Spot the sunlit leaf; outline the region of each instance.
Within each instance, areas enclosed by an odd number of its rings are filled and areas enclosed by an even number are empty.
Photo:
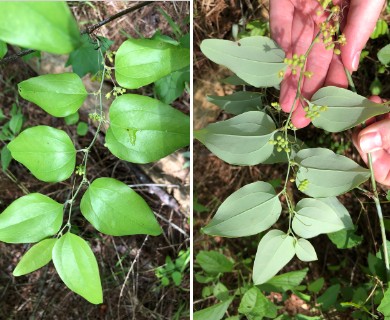
[[[309,149],[304,149],[298,152],[294,160],[298,163],[299,167],[296,182],[297,187],[304,193],[312,197],[328,197],[340,195],[358,186],[370,178],[370,171],[360,166],[352,160],[344,156],[338,155],[329,149],[319,148],[311,148]],[[307,179],[307,186],[304,188],[300,187],[301,183]]]
[[[329,86],[322,88],[315,93],[312,98],[312,103],[319,106],[327,106],[327,111],[321,111],[318,117],[314,118],[313,123],[316,127],[332,132],[339,132],[353,127],[361,123],[374,116],[390,112],[390,108],[381,104],[376,103],[347,89]]]
[[[96,259],[92,251],[87,242],[78,236],[68,232],[59,239],[54,245],[52,258],[56,269],[60,277],[67,287],[93,304],[99,304],[103,302],[103,297],[98,266]]]
[[[260,111],[250,111],[234,117],[228,120],[223,121],[211,124],[204,128],[195,132],[195,137],[205,145],[210,151],[223,160],[231,164],[242,165],[256,165],[266,160],[273,154],[274,146],[269,143],[275,132],[276,128],[274,123],[270,116]]]
[[[304,238],[311,238],[321,234],[336,232],[345,229],[351,229],[353,226],[351,219],[347,211],[336,198],[327,198],[319,199],[305,198],[298,202],[295,208],[296,213],[293,219],[292,226],[293,229],[296,234]],[[338,204],[336,209],[330,204],[337,202]]]
[[[225,66],[234,72],[239,78],[256,87],[267,87],[279,85],[283,78],[278,74],[285,71],[287,66],[283,61],[286,54],[279,48],[275,42],[269,38],[260,36],[255,36],[242,39],[237,42],[219,39],[210,39],[204,40],[201,44],[201,49],[204,55],[216,63]]]
[[[190,144],[190,118],[186,115],[170,106],[159,101],[148,97],[134,94],[125,94],[115,99],[110,108],[110,127],[106,136],[106,142],[107,146],[112,153],[119,158],[128,161],[138,163],[146,163],[158,160],[181,148]]]
[[[144,234],[157,235],[161,234],[161,229],[152,211],[143,198],[121,181],[111,178],[98,178],[91,183],[84,195],[81,201],[80,208],[83,215],[98,231],[110,235],[118,236],[138,234]]]
[[[301,238],[296,241],[295,246],[295,251],[298,258],[302,261],[308,262],[318,260],[317,255],[314,248],[310,242],[305,239]]]
[[[299,286],[308,273],[308,268],[305,269],[294,271],[289,272],[274,276],[269,280],[259,286],[260,289],[269,292],[281,292],[283,293],[289,290],[293,290],[295,287]]]
[[[58,239],[45,239],[36,244],[29,249],[24,255],[13,272],[13,276],[19,276],[27,274],[39,269],[49,263],[52,259],[52,250],[57,240]]]
[[[8,148],[11,152],[13,158],[27,167],[36,178],[46,182],[57,182],[65,180],[70,177],[74,170],[76,159],[76,150],[69,136],[64,131],[47,126],[36,126],[24,130],[21,134],[8,144]]]
[[[55,201],[48,197],[38,193],[32,193],[16,200],[3,211],[0,215],[0,241],[11,243],[30,243],[39,241],[58,232],[61,226],[63,217],[63,205]]]
[[[31,78],[18,84],[19,93],[23,98],[36,104],[48,113],[57,117],[66,117],[78,111],[88,95],[83,83],[78,75],[74,73],[63,73],[61,74],[49,74]]]
[[[245,186],[235,192],[227,198],[219,208],[217,212],[209,224],[203,229],[205,233],[214,235],[230,237],[238,237],[247,236],[259,233],[271,227],[279,218],[282,209],[280,201],[273,188],[269,183],[258,181]]]
[[[44,51],[57,54],[68,54],[80,45],[80,35],[77,24],[70,11],[67,2],[52,2],[2,2],[0,13],[0,39],[8,43],[22,47]]]
[[[293,236],[289,236],[279,230],[271,230],[262,238],[258,246],[253,271],[253,280],[255,285],[261,284],[268,281],[282,269],[295,255],[294,240]]]
[[[160,40],[144,39],[128,39],[121,45],[117,51],[115,61],[115,77],[120,86],[130,89],[135,89],[144,86],[164,77],[173,72],[182,69],[190,64],[190,50],[180,46],[176,46]]]

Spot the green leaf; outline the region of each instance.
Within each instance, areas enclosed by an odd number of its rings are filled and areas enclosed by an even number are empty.
[[[302,181],[307,180],[308,184],[307,188],[300,191],[312,197],[330,197],[342,194],[358,186],[370,178],[370,171],[360,166],[352,160],[346,157],[339,155],[328,149],[320,148],[312,148],[299,151],[294,160],[299,166],[296,182],[298,188]]]
[[[195,320],[218,320],[222,319],[232,301],[233,301],[233,297],[231,297],[231,298],[225,301],[199,311],[195,312],[194,311],[193,318]]]
[[[77,112],[85,100],[88,94],[79,76],[74,73],[63,73],[61,74],[48,74],[28,79],[18,84],[19,93],[23,98],[36,104],[48,113],[56,117],[65,117]]]
[[[112,153],[120,159],[136,163],[146,163],[158,160],[170,154],[178,149],[189,145],[190,141],[190,118],[186,115],[170,106],[159,101],[148,97],[134,94],[125,94],[115,99],[110,108],[110,127],[106,136],[106,142],[107,146]]]
[[[18,134],[22,128],[24,119],[23,114],[19,113],[14,115],[13,115],[9,123],[9,127],[13,134]]]
[[[213,294],[218,300],[223,301],[227,300],[231,297],[229,297],[229,292],[226,286],[220,282],[219,282],[214,286],[213,290]]]
[[[232,272],[234,263],[222,254],[216,251],[201,251],[196,255],[196,260],[204,271],[209,274],[217,274],[221,273]]]
[[[65,67],[72,65],[72,70],[80,77],[82,77],[89,73],[93,75],[97,73],[98,71],[103,69],[101,53],[100,54],[99,47],[103,54],[107,51],[114,42],[104,37],[99,36],[97,41],[92,40],[88,34],[81,35],[81,46],[75,50],[71,52],[67,61]]]
[[[171,103],[175,100],[182,95],[186,85],[186,83],[190,84],[190,71],[188,67],[181,70],[176,71],[160,79],[155,82],[155,90],[157,95],[161,101],[167,104]]]
[[[98,266],[96,259],[91,249],[85,240],[78,236],[68,232],[59,239],[54,246],[52,259],[59,276],[69,289],[80,295],[91,303],[95,304],[99,304],[103,302],[103,297]]]
[[[300,237],[295,244],[295,252],[297,256],[301,261],[308,262],[318,260],[317,255],[315,249],[310,242],[305,239],[301,238]]]
[[[268,299],[264,295],[257,287],[253,287],[247,291],[242,298],[238,310],[238,312],[247,316],[248,317],[260,317],[275,318],[277,315],[277,307]]]
[[[220,96],[211,95],[207,97],[207,100],[212,103],[229,113],[237,115],[250,111],[257,111],[262,108],[262,103],[261,94],[256,92],[242,91],[231,94],[232,95]]]
[[[169,44],[160,40],[142,39],[128,39],[118,48],[115,60],[115,77],[120,86],[130,89],[135,89],[144,86],[164,77],[173,72],[182,69],[190,64],[190,50],[182,47]]]
[[[125,184],[115,179],[109,178],[98,178],[92,182],[82,198],[80,206],[81,211],[85,218],[100,232],[110,235],[118,236],[138,234],[144,234],[157,235],[161,234],[161,229],[152,211],[143,198]]]
[[[222,83],[234,85],[251,85],[249,84],[237,76],[238,75],[233,74],[233,75],[221,80]]]
[[[7,170],[12,160],[12,156],[11,153],[7,147],[7,145],[6,145],[2,148],[0,156],[1,158],[1,162],[2,170],[5,171]]]
[[[1,59],[6,55],[8,50],[7,45],[5,42],[0,40],[0,59]]]
[[[63,205],[55,201],[48,197],[38,193],[32,193],[16,200],[7,207],[0,216],[0,241],[8,243],[28,243],[37,242],[49,236],[56,234],[59,230],[61,226],[63,217]]]
[[[313,120],[314,127],[315,126],[331,132],[339,132],[353,127],[363,122],[372,117],[389,112],[390,108],[382,104],[376,103],[347,89],[346,89],[331,86],[322,88],[315,93],[312,98],[312,103],[319,106],[327,106],[327,111],[321,111],[319,116]]]
[[[340,284],[336,284],[331,286],[317,299],[317,303],[321,305],[321,309],[325,311],[329,310],[330,308],[335,307],[340,290],[341,287]]]
[[[280,201],[273,188],[269,183],[258,181],[245,186],[235,192],[227,198],[219,208],[212,220],[203,230],[207,234],[230,237],[239,237],[257,234],[271,227],[279,218],[282,209]]]
[[[390,190],[387,191],[386,199],[389,201],[390,201]]]
[[[259,111],[250,111],[232,118],[228,120],[215,123],[195,132],[195,137],[200,141],[212,152],[221,159],[228,163],[238,165],[255,165],[267,160],[272,154],[275,147],[269,143],[275,132],[276,128],[274,123],[270,116],[263,112]]]
[[[340,230],[340,231],[332,233],[328,233],[327,235],[330,240],[336,245],[338,249],[349,249],[359,245],[362,242],[363,238],[362,236],[356,235],[354,230]]]
[[[76,49],[80,44],[80,35],[77,24],[72,15],[66,2],[2,2],[0,14],[0,39],[8,43],[22,47],[44,51],[57,54],[66,54]]]
[[[379,51],[377,54],[378,60],[384,65],[388,65],[390,62],[390,44],[387,45],[381,49]]]
[[[85,136],[88,132],[88,124],[84,122],[79,122],[77,126],[76,131],[79,136]]]
[[[278,85],[282,81],[283,77],[279,77],[279,72],[287,70],[287,66],[283,61],[285,57],[283,50],[279,48],[275,42],[269,38],[260,36],[255,36],[242,39],[236,42],[218,39],[210,39],[204,40],[201,44],[201,49],[203,53],[207,57],[214,62],[218,64],[223,65],[231,70],[241,79],[256,87],[270,87]]]
[[[301,270],[289,272],[279,275],[273,277],[268,281],[264,283],[259,286],[260,289],[269,292],[279,292],[283,293],[287,291],[292,290],[296,287],[300,285],[303,280],[306,276],[309,268],[306,268]]]
[[[180,272],[176,271],[174,271],[171,276],[173,281],[176,286],[180,286],[182,280],[182,276]]]
[[[58,239],[45,239],[30,248],[25,254],[22,258],[13,272],[13,276],[19,276],[27,274],[39,269],[47,264],[51,261],[52,257],[52,250],[57,240]]]
[[[308,285],[308,290],[314,293],[319,293],[323,286],[325,281],[323,277],[317,279]]]
[[[69,136],[64,131],[47,126],[36,126],[24,130],[21,134],[8,144],[8,148],[11,152],[13,158],[20,162],[28,168],[34,176],[40,180],[47,182],[58,182],[63,181],[70,177],[74,170],[76,159],[76,150]]]
[[[376,39],[387,34],[388,32],[388,26],[386,21],[382,19],[378,19],[376,23],[376,24],[375,28],[370,37],[372,39]]]
[[[295,208],[296,213],[293,219],[292,226],[295,233],[301,237],[308,239],[316,236],[320,234],[332,233],[341,230],[354,228],[348,212],[342,204],[335,198],[328,198],[318,199],[306,198],[299,201]]]
[[[293,236],[289,236],[279,230],[271,230],[263,237],[259,243],[254,263],[253,276],[253,280],[255,285],[261,284],[266,282],[276,275],[295,255],[294,240]]]
[[[77,112],[74,113],[69,115],[64,118],[65,123],[68,125],[72,125],[76,124],[79,120],[79,113]]]
[[[387,289],[384,294],[384,297],[381,302],[378,308],[378,311],[382,313],[386,318],[390,318],[390,289]]]

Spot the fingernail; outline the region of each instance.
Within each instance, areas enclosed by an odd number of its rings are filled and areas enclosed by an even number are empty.
[[[360,137],[360,148],[361,148],[363,152],[367,153],[379,150],[382,146],[382,140],[381,136],[379,132],[371,132],[365,134]]]
[[[353,71],[356,71],[358,68],[359,63],[360,59],[361,51],[358,51],[354,56],[352,62],[352,67]]]

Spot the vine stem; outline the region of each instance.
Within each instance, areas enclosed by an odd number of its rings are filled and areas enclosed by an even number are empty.
[[[372,191],[374,195],[373,198],[376,208],[380,226],[381,233],[384,258],[386,273],[387,282],[390,283],[390,266],[387,247],[387,240],[382,209],[380,204],[376,181],[375,178],[375,174],[373,164],[372,155],[371,153],[367,153],[368,166],[370,171],[370,176],[372,187]],[[351,87],[352,91],[356,93],[356,88],[351,75],[349,71],[345,68],[344,68],[348,81],[350,87]],[[362,125],[365,126],[365,123]]]

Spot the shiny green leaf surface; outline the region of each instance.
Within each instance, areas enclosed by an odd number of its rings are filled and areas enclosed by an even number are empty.
[[[110,108],[110,127],[106,136],[106,143],[108,148],[114,155],[123,160],[136,163],[146,163],[158,160],[170,154],[178,149],[189,145],[190,141],[190,118],[186,115],[170,106],[159,101],[151,98],[134,94],[125,94],[115,99]]]
[[[190,64],[190,50],[180,46],[176,46],[160,40],[144,39],[128,39],[118,48],[115,60],[115,76],[120,86],[130,89],[135,89],[144,86],[164,77],[173,72],[182,69]]]
[[[349,229],[353,228],[352,220],[344,206],[335,198],[326,198],[318,199],[306,198],[299,201],[295,209],[296,213],[293,219],[292,226],[293,229],[296,234],[304,238],[311,238],[321,234],[336,232],[345,229]]]
[[[1,3],[0,18],[0,39],[8,43],[26,48],[39,50],[57,54],[66,54],[76,49],[80,44],[80,34],[77,24],[72,15],[66,2],[10,2],[6,1]]]
[[[60,277],[67,287],[87,300],[91,303],[95,304],[99,304],[103,302],[103,296],[98,266],[96,259],[92,251],[87,242],[78,236],[68,232],[59,239],[58,239],[53,248],[52,257],[55,267]]]
[[[271,227],[279,218],[282,209],[280,201],[275,192],[274,188],[268,183],[259,181],[250,184],[243,187],[228,197],[219,208],[217,212],[209,224],[203,229],[206,234],[229,237],[238,237],[247,236],[259,233]]]
[[[13,276],[19,276],[27,274],[39,269],[47,264],[51,261],[52,257],[52,250],[57,240],[58,239],[45,239],[36,244],[29,249],[24,255],[13,272]]]
[[[88,95],[83,83],[78,75],[74,73],[63,73],[61,74],[49,74],[31,78],[18,84],[19,93],[23,98],[36,104],[48,113],[56,117],[66,117],[78,111]]]
[[[312,98],[312,103],[319,106],[327,106],[327,111],[321,111],[319,116],[313,120],[313,124],[317,127],[330,132],[339,132],[353,127],[361,123],[374,116],[390,112],[390,108],[381,104],[376,103],[347,89],[329,86],[322,88],[315,93]]]
[[[36,126],[24,130],[21,134],[7,145],[14,159],[20,162],[28,168],[34,176],[40,180],[47,182],[57,182],[65,180],[70,177],[74,170],[76,159],[76,150],[69,136],[64,131],[47,126]]]
[[[338,155],[329,149],[319,148],[312,148],[299,151],[294,160],[298,163],[299,167],[297,175],[296,184],[298,189],[303,180],[307,180],[307,188],[300,188],[302,192],[312,197],[330,197],[340,195],[358,186],[367,180],[370,176],[369,170],[360,166],[352,160],[344,156]]]
[[[212,152],[221,159],[230,164],[243,165],[256,165],[268,159],[272,154],[274,150],[274,146],[269,143],[275,132],[276,127],[272,119],[266,113],[259,111],[250,111],[227,120],[211,124],[204,128],[195,132],[195,137],[200,141]]]
[[[11,243],[26,243],[37,242],[58,232],[61,226],[63,217],[63,205],[55,201],[48,197],[38,193],[32,193],[16,200],[3,211],[0,215],[0,241]]]
[[[81,201],[80,209],[85,218],[100,232],[110,235],[118,236],[138,234],[144,234],[157,235],[161,234],[161,229],[152,211],[143,198],[125,184],[115,179],[109,178],[99,178],[94,180],[85,193]]]
[[[271,230],[262,238],[258,246],[253,271],[253,279],[255,286],[266,282],[276,275],[295,255],[294,239],[292,236],[288,236],[283,232],[279,230]]]
[[[275,42],[269,38],[260,36],[255,36],[242,39],[236,42],[218,39],[210,39],[204,40],[201,44],[201,50],[209,59],[218,64],[225,66],[235,73],[238,77],[255,87],[270,87],[278,85],[284,78],[279,76],[279,72],[286,70],[287,66],[283,61],[285,56],[283,50],[279,48]]]

